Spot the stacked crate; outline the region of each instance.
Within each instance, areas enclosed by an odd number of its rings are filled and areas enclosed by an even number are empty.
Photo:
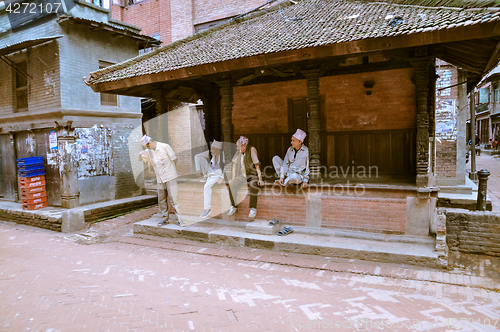
[[[47,198],[44,163],[43,161],[43,157],[29,157],[27,158],[21,158],[17,159],[17,163],[21,196],[23,207],[26,210],[32,210],[48,207]]]

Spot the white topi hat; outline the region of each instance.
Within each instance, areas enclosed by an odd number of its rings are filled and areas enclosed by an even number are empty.
[[[144,135],[140,140],[139,142],[144,146],[145,146],[151,141],[151,137],[150,137],[146,135]]]
[[[221,142],[214,140],[211,144],[211,146],[218,149],[222,149],[222,142]]]
[[[299,129],[297,129],[295,133],[292,136],[301,141],[302,142],[303,142],[307,135],[306,134],[303,130]]]

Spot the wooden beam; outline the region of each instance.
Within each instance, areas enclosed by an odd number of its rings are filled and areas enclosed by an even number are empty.
[[[500,44],[500,42],[498,42],[485,68],[485,72],[488,72],[496,66],[499,60]]]
[[[478,74],[482,74],[482,71],[469,65],[465,63],[453,56],[446,54],[442,57],[442,60],[444,60],[452,64],[453,65],[460,67],[467,71]]]

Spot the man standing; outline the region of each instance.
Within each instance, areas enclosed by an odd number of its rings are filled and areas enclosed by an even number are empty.
[[[204,210],[200,216],[202,218],[206,218],[210,215],[211,211],[211,201],[212,187],[217,183],[222,183],[224,178],[223,174],[224,160],[224,155],[221,151],[222,147],[222,142],[214,140],[211,146],[210,153],[211,151],[212,157],[210,163],[206,168],[207,170],[207,179],[204,188]]]
[[[306,136],[306,133],[300,129],[298,129],[293,135],[291,139],[291,147],[289,147],[283,160],[278,156],[274,156],[272,161],[276,172],[280,178],[276,182],[283,186],[290,184],[301,184],[302,188],[306,188],[308,186],[309,174],[309,152],[307,147],[303,143]]]
[[[176,169],[177,158],[172,148],[167,144],[151,140],[149,136],[145,135],[140,139],[140,143],[147,148],[147,149],[139,153],[139,161],[147,162],[151,162],[156,174],[158,185],[158,203],[160,211],[162,215],[162,219],[158,224],[158,226],[163,226],[167,224],[169,217],[169,213],[168,196],[170,195],[174,209],[178,219],[178,224],[181,226],[185,226],[181,218],[178,199],[177,180],[178,175]]]
[[[256,208],[257,204],[257,197],[259,190],[258,186],[263,186],[264,184],[260,168],[260,163],[258,157],[256,148],[248,145],[248,138],[241,136],[236,143],[237,145],[237,151],[233,159],[232,179],[229,183],[229,190],[231,205],[228,216],[234,215],[237,210],[237,191],[242,185],[247,183],[249,184],[250,198],[250,209],[249,218],[255,218],[257,212]]]

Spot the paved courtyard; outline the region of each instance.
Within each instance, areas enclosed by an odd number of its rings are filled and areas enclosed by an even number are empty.
[[[153,208],[94,225],[88,232],[92,237],[64,234],[0,221],[0,331],[239,331],[500,331],[500,296],[497,275],[489,272],[488,267],[498,266],[498,261],[486,256],[469,256],[466,260],[479,260],[476,271],[457,268],[450,273],[426,268],[280,253],[257,249],[228,247],[179,239],[158,239],[132,236],[132,223],[157,211]]]
[[[500,155],[491,156],[483,153],[479,156],[476,156],[476,167],[477,171],[484,169],[489,170],[490,174],[488,181],[488,194],[492,202],[493,207],[493,211],[500,212]],[[470,166],[470,163],[467,165]]]

